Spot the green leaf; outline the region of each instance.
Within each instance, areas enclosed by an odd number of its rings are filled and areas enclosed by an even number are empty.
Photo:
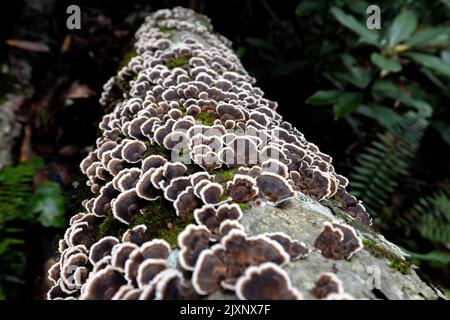
[[[370,70],[366,67],[359,67],[358,63],[354,57],[348,54],[343,54],[341,56],[343,64],[346,66],[348,71],[349,71],[355,82],[354,85],[362,89],[367,87],[370,81],[371,77]]]
[[[65,226],[64,211],[64,203],[59,184],[49,181],[45,181],[37,188],[28,205],[27,211],[39,215],[38,221],[45,227],[54,227],[61,228]]]
[[[442,94],[449,96],[450,96],[450,89],[435,73],[424,67],[423,66],[420,70],[429,80],[442,90]]]
[[[398,100],[404,104],[417,110],[422,113],[423,116],[426,117],[430,116],[432,112],[432,108],[429,104],[422,100],[416,99],[405,94],[394,82],[385,80],[379,80],[374,83],[372,90],[372,94],[376,97],[386,97],[394,100]]]
[[[292,61],[291,61],[280,64],[273,70],[272,77],[280,77],[285,76],[294,72],[306,66],[306,61],[302,60],[294,60]]]
[[[341,118],[346,116],[350,114],[357,109],[362,100],[362,94],[360,93],[345,93],[336,100],[338,101],[334,104],[333,108],[333,112],[336,118]]]
[[[446,252],[437,250],[435,250],[428,253],[424,254],[412,252],[407,252],[411,257],[411,258],[420,260],[428,262],[432,266],[437,268],[447,266],[450,262],[450,254]]]
[[[36,171],[44,166],[44,160],[40,157],[32,157],[28,161],[15,166],[7,166],[0,170],[0,182],[7,182],[11,180],[21,179],[20,178],[23,174],[27,174],[34,175]]]
[[[19,245],[24,243],[25,241],[21,239],[9,238],[5,238],[7,239],[2,239],[2,241],[0,243],[0,255],[12,249],[11,247],[14,245]]]
[[[449,37],[450,32],[450,28],[446,27],[437,27],[433,28],[428,28],[424,30],[419,31],[410,37],[411,38],[404,43],[411,47],[416,47],[430,45],[447,41]]]
[[[445,122],[441,121],[434,121],[433,123],[433,127],[439,132],[442,138],[446,143],[450,145],[450,125]]]
[[[313,13],[324,9],[326,5],[326,2],[322,0],[302,0],[298,5],[295,10],[295,14],[300,17],[305,16],[307,16]]]
[[[382,105],[360,105],[357,110],[357,113],[361,114],[378,122],[382,126],[388,129],[392,127],[396,124],[400,122],[402,118],[399,114],[392,109]]]
[[[448,50],[443,50],[441,53],[441,58],[445,63],[450,65],[450,51]]]
[[[377,53],[372,53],[371,56],[371,61],[378,67],[382,70],[395,73],[396,72],[398,72],[402,70],[402,68],[401,64],[397,61],[391,58],[385,57]]]
[[[238,47],[235,51],[236,56],[241,59],[244,55],[246,51],[246,48],[243,46],[239,46],[241,47]]]
[[[372,93],[377,96],[383,96],[388,97],[395,100],[400,99],[404,96],[404,94],[400,89],[398,85],[392,81],[384,80],[379,80],[374,83],[374,84],[372,88]]]
[[[33,221],[34,217],[25,213],[24,209],[33,192],[32,183],[37,170],[43,166],[44,162],[42,158],[36,157],[15,166],[7,166],[0,170],[0,226],[9,221],[16,220],[27,221]]]
[[[263,39],[259,38],[251,37],[249,37],[245,39],[246,42],[252,46],[269,51],[276,53],[277,53],[277,49],[269,42]]]
[[[388,42],[391,46],[395,45],[403,40],[407,39],[415,30],[417,26],[417,18],[414,13],[408,10],[404,10],[395,18],[388,31]]]
[[[340,96],[341,96],[346,93],[344,91],[334,90],[320,90],[315,93],[306,100],[306,103],[312,105],[325,105],[334,104]]]
[[[445,6],[446,6],[447,9],[450,9],[450,0],[441,0],[441,3]]]
[[[370,30],[364,25],[360,22],[356,20],[353,16],[345,13],[340,9],[336,7],[332,7],[330,11],[333,15],[338,21],[340,23],[360,36],[360,41],[379,47],[378,37],[378,33],[374,30]]]
[[[369,70],[358,66],[356,61],[354,57],[348,54],[342,54],[340,57],[343,65],[346,67],[346,72],[337,72],[333,73],[336,79],[349,83],[360,89],[365,89],[370,82],[371,74]]]
[[[433,55],[420,53],[405,53],[404,56],[410,57],[412,60],[421,65],[433,71],[446,76],[450,79],[450,64],[445,63],[442,59]]]

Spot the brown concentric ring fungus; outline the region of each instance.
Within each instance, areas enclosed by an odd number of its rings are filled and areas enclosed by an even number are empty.
[[[129,242],[133,243],[137,245],[140,245],[146,241],[146,234],[147,228],[145,225],[141,224],[142,225],[138,225],[131,229],[129,229],[123,234],[122,238],[122,242]]]
[[[318,249],[325,258],[337,260],[342,259],[350,259],[355,253],[363,248],[362,240],[357,235],[355,230],[350,226],[337,223],[324,222],[324,226],[322,231],[316,239],[314,245],[316,249]]]
[[[144,143],[138,140],[124,140],[123,144],[122,153],[122,159],[130,163],[136,163],[141,161],[142,160],[142,156],[143,154],[146,150],[147,149]]]
[[[190,271],[194,270],[195,265],[199,256],[205,249],[209,248],[209,244],[212,238],[211,232],[204,226],[198,226],[190,224],[179,234],[178,239],[178,246],[180,247],[180,251],[178,260],[181,266],[185,269]]]
[[[318,299],[323,299],[333,293],[336,294],[342,294],[343,290],[341,281],[332,273],[322,273],[319,277],[315,283],[315,287],[311,291],[312,295]]]
[[[119,243],[119,241],[116,237],[108,236],[101,239],[92,245],[91,249],[90,247],[89,258],[90,262],[94,265],[102,259],[107,256],[111,255],[112,250],[115,245]]]
[[[112,212],[115,218],[120,221],[126,224],[129,224],[134,216],[140,214],[141,207],[141,203],[140,198],[137,193],[135,189],[131,189],[121,193],[115,200],[112,207]]]
[[[306,257],[310,253],[310,249],[308,249],[304,243],[297,241],[299,240],[294,240],[286,234],[281,232],[272,233],[266,234],[269,238],[279,243],[290,256],[291,261],[295,261]]]
[[[100,271],[93,275],[93,277],[88,280],[84,289],[81,299],[86,300],[110,300],[119,289],[121,286],[126,284],[126,281],[122,275],[121,272],[114,268],[109,267]]]
[[[267,262],[258,266],[252,266],[248,268],[243,276],[239,278],[236,284],[236,294],[239,299],[244,300],[299,300],[303,298],[301,294],[297,289],[293,288],[290,279],[285,271],[277,265],[271,262]]]
[[[250,176],[241,174],[236,174],[231,182],[228,183],[227,188],[227,193],[235,202],[242,203],[247,202],[254,198],[258,193],[259,191],[256,180]]]
[[[173,205],[176,211],[176,215],[180,217],[182,217],[188,214],[193,212],[200,204],[200,201],[194,193],[192,187],[189,187],[179,194],[177,198],[174,202]]]
[[[257,184],[260,194],[266,198],[273,203],[277,204],[286,200],[294,196],[294,192],[288,181],[281,176],[280,175],[268,172],[265,172],[256,178]]]

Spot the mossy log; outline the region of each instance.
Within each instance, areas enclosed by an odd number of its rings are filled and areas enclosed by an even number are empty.
[[[73,215],[69,227],[59,245],[60,260],[48,271],[53,286],[47,295],[49,299],[315,299],[437,299],[441,293],[420,279],[403,252],[372,229],[370,217],[361,202],[346,191],[348,180],[335,172],[331,157],[323,153],[276,112],[277,104],[263,97],[263,92],[254,86],[255,80],[249,76],[232,50],[228,40],[213,32],[208,18],[181,7],[170,10],[161,10],[151,15],[137,33],[135,56],[127,59],[123,68],[107,82],[100,102],[109,112],[103,118],[95,148],[80,165],[93,194],[83,202],[84,211]]]

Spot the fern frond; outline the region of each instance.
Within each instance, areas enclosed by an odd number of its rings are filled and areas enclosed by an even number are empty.
[[[426,239],[435,244],[446,244],[450,243],[450,187],[445,187],[430,195],[419,198],[399,221],[405,231],[407,236],[414,230],[418,231],[422,238]]]
[[[33,192],[32,182],[37,170],[43,165],[43,160],[40,158],[33,158],[25,163],[15,166],[4,167],[0,172],[0,226],[13,219],[25,220],[29,217],[23,217],[23,209]]]
[[[24,237],[24,230],[9,226],[25,221],[29,221],[31,217],[27,217],[24,209],[28,201],[33,194],[33,178],[40,167],[44,165],[42,158],[33,158],[26,162],[15,166],[9,166],[0,170],[0,300],[7,298],[13,298],[19,292],[18,287],[24,282],[23,277],[26,266],[26,257],[23,253]]]
[[[366,207],[372,215],[376,216],[388,203],[392,194],[393,194],[398,186],[400,179],[407,176],[409,168],[419,147],[425,130],[429,124],[428,117],[420,113],[410,111],[404,115],[401,121],[383,134],[378,134],[377,139],[370,144],[357,159],[357,164],[350,175],[352,193],[363,201]]]

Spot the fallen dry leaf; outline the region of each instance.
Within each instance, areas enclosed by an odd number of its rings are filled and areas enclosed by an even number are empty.
[[[9,46],[15,47],[26,50],[38,52],[48,52],[51,50],[50,49],[45,43],[29,41],[25,40],[10,39],[5,41]]]
[[[65,53],[69,50],[71,43],[71,41],[72,39],[70,34],[67,34],[64,38],[64,39],[61,46],[61,53]]]
[[[25,127],[24,134],[20,150],[20,154],[19,159],[20,162],[24,162],[31,158],[34,154],[31,144],[32,130],[31,126],[28,123]]]
[[[71,85],[71,86],[65,93],[63,96],[64,99],[72,99],[87,98],[95,94],[95,93],[88,85],[84,84],[80,84],[76,82]]]
[[[79,148],[75,145],[68,145],[59,149],[58,154],[64,157],[70,157],[75,155],[79,152]]]

